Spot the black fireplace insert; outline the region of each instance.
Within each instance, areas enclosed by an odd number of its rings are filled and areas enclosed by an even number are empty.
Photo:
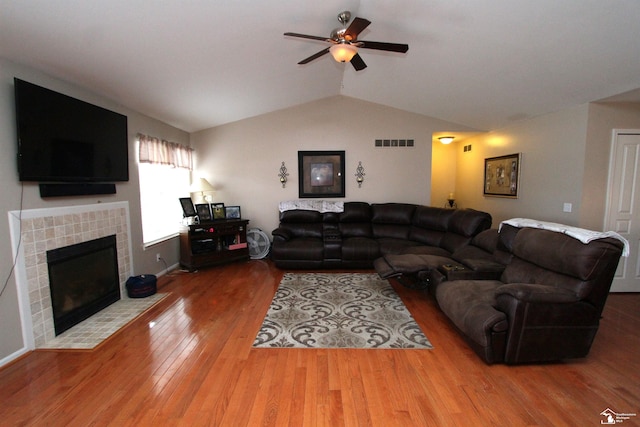
[[[58,335],[115,302],[121,299],[117,258],[116,236],[112,235],[101,238],[48,251],[47,257],[54,322],[55,333]]]

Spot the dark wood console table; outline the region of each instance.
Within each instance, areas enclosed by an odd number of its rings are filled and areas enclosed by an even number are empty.
[[[202,267],[249,259],[249,251],[246,238],[247,225],[250,220],[240,219],[230,219],[207,222],[186,226],[180,232],[180,265],[191,272]]]

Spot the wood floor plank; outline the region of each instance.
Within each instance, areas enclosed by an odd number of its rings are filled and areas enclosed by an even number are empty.
[[[585,359],[530,366],[485,365],[470,349],[429,295],[391,282],[435,348],[431,350],[279,349],[254,349],[252,343],[284,272],[266,260],[257,260],[188,273],[178,272],[159,278],[160,291],[170,295],[93,351],[34,351],[0,370],[0,418],[2,425],[33,426],[93,425],[98,426],[310,426],[417,426],[502,425],[555,426],[598,425],[603,418],[599,414],[607,407],[619,412],[640,413],[640,294],[610,294],[591,353]],[[625,426],[640,425],[640,416],[624,422]]]

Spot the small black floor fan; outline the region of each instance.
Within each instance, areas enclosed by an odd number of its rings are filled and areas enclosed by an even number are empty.
[[[268,254],[270,250],[270,241],[268,235],[259,228],[252,228],[247,231],[247,241],[249,250],[250,258],[253,259],[261,259],[265,258]]]

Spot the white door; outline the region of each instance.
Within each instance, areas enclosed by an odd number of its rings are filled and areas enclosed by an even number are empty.
[[[621,258],[611,289],[612,292],[640,292],[640,252],[639,248],[640,238],[640,130],[630,131],[614,130],[608,188],[608,203],[605,222],[606,230],[616,231],[627,239],[630,245],[630,256]]]

